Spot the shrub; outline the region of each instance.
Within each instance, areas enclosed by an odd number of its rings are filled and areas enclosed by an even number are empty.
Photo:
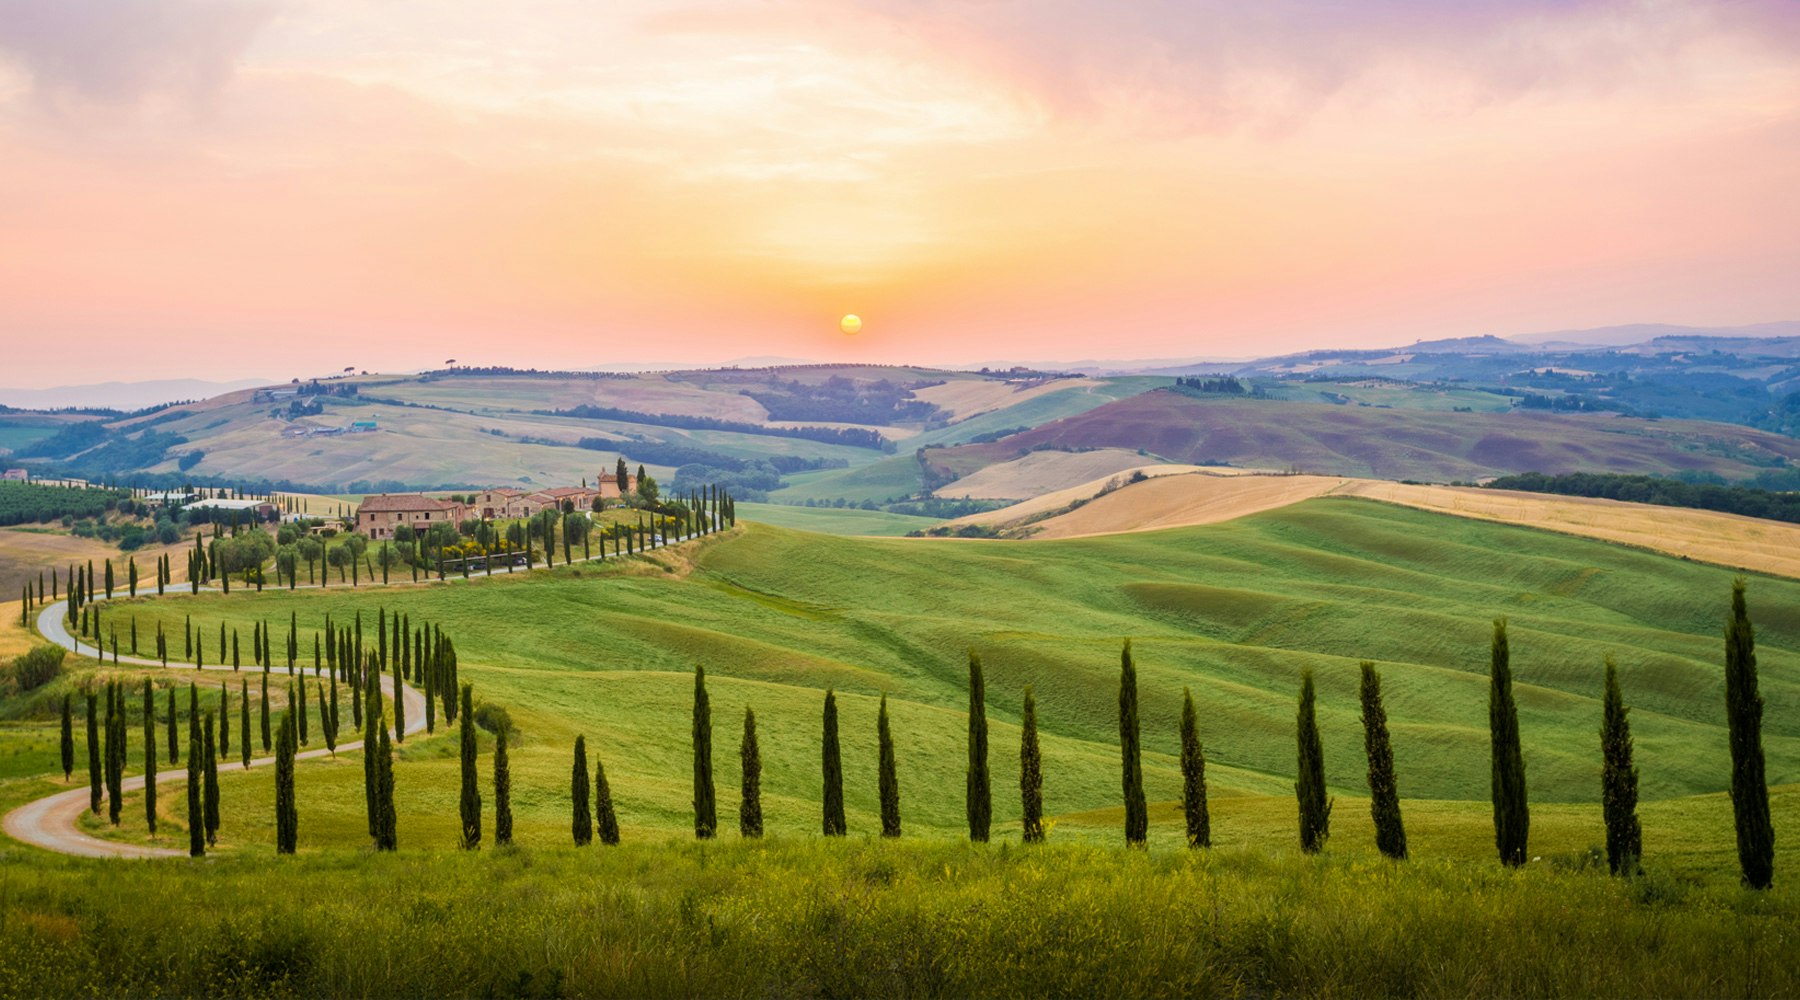
[[[474,708],[474,722],[481,728],[497,735],[503,732],[507,734],[509,743],[515,747],[521,742],[517,731],[505,707],[485,700]]]
[[[36,647],[15,659],[12,664],[10,673],[13,682],[20,691],[29,691],[40,687],[52,680],[61,672],[66,652],[61,646],[47,644]]]

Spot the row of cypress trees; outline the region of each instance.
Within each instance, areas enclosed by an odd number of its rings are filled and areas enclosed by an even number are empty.
[[[1771,881],[1773,845],[1760,736],[1762,702],[1757,692],[1754,641],[1741,578],[1733,583],[1731,614],[1726,627],[1727,704],[1733,763],[1732,792],[1743,881],[1751,887],[1766,888]],[[1525,863],[1529,834],[1529,805],[1505,618],[1495,620],[1490,651],[1489,718],[1495,842],[1500,860],[1511,868]],[[1636,807],[1638,774],[1616,663],[1606,658],[1600,734],[1602,799],[1609,867],[1617,874],[1638,872],[1642,847]],[[1404,860],[1408,853],[1380,675],[1371,661],[1361,662],[1359,692],[1371,810],[1377,849],[1387,857]],[[1324,776],[1323,742],[1317,721],[1315,680],[1309,667],[1302,672],[1296,720],[1299,837],[1304,853],[1320,852],[1327,841],[1332,803]],[[1119,711],[1125,834],[1128,845],[1141,847],[1147,839],[1147,809],[1144,795],[1136,671],[1129,639],[1121,651]],[[968,666],[969,701],[965,801],[970,840],[987,842],[992,827],[984,676],[980,657],[971,651]],[[1211,846],[1203,753],[1192,692],[1184,690],[1180,732],[1186,841],[1193,847]],[[712,770],[710,705],[703,667],[695,669],[693,728],[695,834],[700,840],[714,837],[717,825]],[[1022,707],[1020,773],[1023,835],[1026,843],[1043,840],[1041,769],[1034,691],[1027,686]],[[826,836],[844,836],[843,780],[835,692],[826,691],[822,721],[823,831]],[[899,795],[886,694],[882,695],[877,717],[878,781],[883,837],[900,834]],[[753,710],[746,708],[741,754],[743,769],[741,831],[747,838],[761,835],[760,762]],[[581,843],[585,803],[584,741],[577,739],[576,838]]]

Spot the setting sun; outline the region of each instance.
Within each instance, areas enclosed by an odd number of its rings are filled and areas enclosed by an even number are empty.
[[[841,331],[846,334],[857,334],[862,328],[863,322],[857,314],[846,314],[840,321],[839,326]]]

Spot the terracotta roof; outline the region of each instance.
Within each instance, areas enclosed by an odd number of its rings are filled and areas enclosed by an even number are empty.
[[[442,511],[452,509],[461,505],[416,494],[383,494],[367,498],[358,507],[359,513],[403,512],[422,511]]]
[[[524,495],[524,491],[518,489],[505,487],[495,487],[484,491],[485,493],[513,497]]]
[[[555,487],[542,490],[539,494],[559,498],[588,494],[594,491],[576,487]]]

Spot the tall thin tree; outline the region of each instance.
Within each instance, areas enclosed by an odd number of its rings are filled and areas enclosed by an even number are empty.
[[[1038,732],[1034,688],[1028,684],[1024,690],[1021,722],[1020,781],[1022,812],[1022,838],[1024,843],[1038,843],[1046,839],[1042,811],[1042,763]]]
[[[1381,680],[1372,661],[1363,661],[1360,665],[1360,698],[1371,799],[1371,812],[1378,850],[1388,858],[1406,860],[1408,852],[1394,769],[1393,755],[1381,689]]]
[[[714,783],[712,769],[712,748],[710,716],[710,707],[706,690],[704,666],[696,666],[694,678],[693,715],[692,721],[694,830],[697,839],[712,839],[717,827]]]
[[[740,833],[744,838],[760,838],[763,832],[763,821],[760,796],[761,761],[753,710],[746,706],[742,738],[740,746],[741,778]]]
[[[211,711],[205,714],[203,741],[200,748],[204,757],[202,768],[204,779],[204,818],[206,843],[209,847],[216,844],[216,836],[220,823],[220,793],[217,767],[219,754],[214,751],[213,718]],[[191,730],[200,728],[190,725]]]
[[[1297,721],[1298,765],[1295,789],[1299,808],[1300,837],[1303,853],[1316,853],[1321,850],[1329,834],[1329,815],[1332,804],[1327,795],[1324,773],[1322,742],[1316,720],[1314,678],[1310,668],[1304,668],[1298,704]]]
[[[144,774],[144,799],[148,832],[153,838],[156,832],[157,814],[157,736],[155,722],[155,699],[151,681],[147,677],[143,684],[143,716],[145,769]]]
[[[72,715],[72,695],[66,691],[61,703],[60,734],[60,762],[65,775],[65,782],[71,781],[74,764],[74,745]]]
[[[1210,817],[1205,770],[1206,764],[1203,747],[1198,733],[1197,712],[1189,689],[1184,688],[1184,699],[1180,725],[1181,767],[1183,778],[1183,807],[1187,843],[1190,848],[1210,848]]]
[[[462,780],[460,809],[463,849],[478,849],[481,839],[481,800],[479,795],[477,775],[477,739],[475,719],[472,707],[472,685],[464,684],[461,690],[461,716],[459,736]]]
[[[602,759],[596,754],[594,760],[595,808],[596,831],[602,844],[609,846],[617,845],[620,841],[620,830],[615,813],[614,806]]]
[[[1120,741],[1122,760],[1122,783],[1125,811],[1125,834],[1127,846],[1145,846],[1147,839],[1147,806],[1143,787],[1137,681],[1130,640],[1126,639],[1122,648],[1119,705]]]
[[[1602,800],[1609,868],[1613,874],[1633,875],[1638,872],[1641,855],[1641,826],[1636,812],[1638,781],[1638,773],[1633,761],[1633,745],[1628,716],[1629,709],[1624,705],[1615,661],[1609,654],[1604,660],[1605,668],[1601,738],[1603,755],[1602,778]]]
[[[508,727],[502,725],[496,735],[493,759],[493,773],[495,808],[494,837],[496,846],[503,847],[510,845],[512,841],[513,818],[510,806],[510,770],[508,756]]]
[[[284,715],[279,731],[276,752],[276,837],[278,854],[294,854],[297,846],[297,809],[294,784],[295,754],[296,742],[292,715]]]
[[[838,714],[834,690],[828,689],[824,700],[822,748],[823,790],[823,835],[828,836],[844,836],[847,831],[844,808],[842,767],[838,735]]]
[[[1491,748],[1491,780],[1496,846],[1501,862],[1510,867],[1521,867],[1526,862],[1529,828],[1529,817],[1525,776],[1516,706],[1513,697],[1509,647],[1505,618],[1494,621],[1492,644],[1489,702]]]
[[[901,836],[902,829],[896,757],[885,691],[880,700],[877,723],[878,749],[878,783],[883,837],[893,838]]]
[[[1725,628],[1725,679],[1728,732],[1732,768],[1730,788],[1742,882],[1752,889],[1767,889],[1772,883],[1774,837],[1769,805],[1761,731],[1763,704],[1759,689],[1754,630],[1748,615],[1744,580],[1741,576],[1733,581],[1730,616]]]
[[[976,842],[986,842],[989,838],[992,811],[990,778],[988,764],[988,733],[985,712],[985,685],[981,660],[973,650],[969,652],[968,764],[966,772],[966,810],[970,840]]]
[[[202,750],[199,728],[190,726],[189,739],[189,755],[187,765],[187,823],[189,838],[189,852],[191,857],[202,857],[205,853],[205,836],[203,802],[203,787]]]
[[[584,736],[578,735],[575,740],[571,790],[572,820],[572,833],[575,846],[585,846],[591,842],[593,830],[593,815],[591,811],[589,797],[590,793],[588,763]]]

